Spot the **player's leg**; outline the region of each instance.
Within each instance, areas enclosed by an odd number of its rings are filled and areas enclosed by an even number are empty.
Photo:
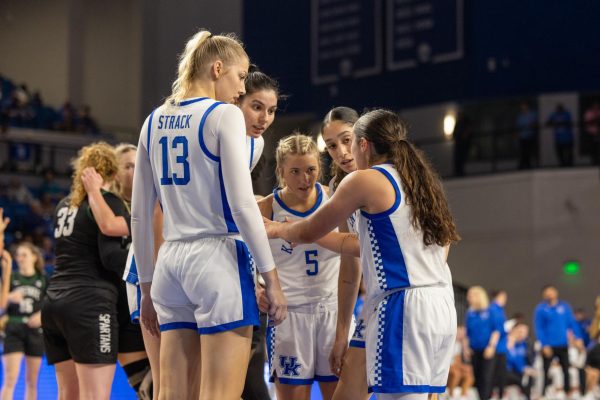
[[[74,361],[72,360],[67,360],[54,364],[58,390],[58,400],[77,400],[80,398],[79,393],[79,383]]]
[[[333,400],[364,400],[369,398],[366,376],[366,359],[365,348],[355,347],[349,347],[346,353],[340,378],[333,396]]]
[[[14,390],[19,376],[21,364],[24,354],[21,350],[18,352],[13,352],[6,354],[2,356],[3,366],[3,373],[4,380],[2,388],[2,394],[1,396],[2,400],[12,400],[13,398]]]
[[[323,400],[330,400],[332,399],[335,392],[337,386],[337,382],[319,382],[319,386],[322,396]]]
[[[245,326],[228,331],[211,334],[204,334],[200,336],[201,360],[200,399],[239,400],[243,390],[250,353],[252,330],[252,326]]]
[[[308,384],[309,385],[284,384],[278,381],[280,380],[276,378],[275,386],[276,384],[276,394],[278,400],[310,400],[311,389],[312,385]]]
[[[192,398],[193,389],[191,386],[193,382],[197,382],[200,378],[197,374],[197,366],[200,355],[200,348],[198,340],[198,332],[194,329],[173,329],[161,332],[160,355],[160,385],[159,399]]]
[[[160,344],[160,338],[155,337],[150,334],[143,325],[141,327],[142,331],[143,339],[151,369],[152,379],[153,395],[152,399],[157,400],[158,398],[160,387],[160,358],[159,354]]]
[[[75,367],[79,383],[79,395],[81,400],[109,400],[116,366],[116,363],[102,364],[89,364],[75,363]]]
[[[26,393],[25,400],[35,400],[38,398],[37,394],[37,390],[39,373],[42,361],[42,357],[36,356],[26,356]]]

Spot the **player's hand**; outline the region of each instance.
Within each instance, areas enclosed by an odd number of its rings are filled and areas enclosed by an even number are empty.
[[[491,359],[494,357],[495,353],[495,347],[493,346],[487,346],[484,351],[483,353],[483,357],[486,359]]]
[[[553,352],[551,347],[549,346],[545,346],[542,348],[542,352],[544,356],[544,357],[549,358],[553,356]]]
[[[282,224],[279,222],[273,221],[263,216],[263,221],[266,232],[269,239],[276,239],[280,237],[279,234],[279,226]]]
[[[92,167],[87,167],[82,171],[81,178],[83,185],[85,189],[88,194],[96,191],[100,191],[104,182],[102,176]]]
[[[344,357],[348,348],[348,341],[346,337],[342,339],[336,339],[333,346],[329,356],[329,360],[331,371],[338,377],[340,376],[342,371],[343,365]]]
[[[42,324],[41,323],[41,314],[40,312],[36,312],[28,319],[27,323],[27,327],[37,329],[35,328],[40,328]]]
[[[284,321],[287,316],[287,301],[280,286],[277,281],[277,284],[273,284],[266,288],[266,293],[269,303],[268,312],[269,318],[271,322],[274,326],[279,324]]]
[[[10,222],[10,218],[4,216],[3,212],[4,212],[3,208],[0,207],[0,234],[3,234],[5,231],[7,227]]]
[[[7,279],[6,280],[10,279],[10,276],[12,272],[12,258],[10,253],[6,250],[2,250],[1,254],[2,258],[1,261],[2,275],[3,279]]]
[[[268,313],[270,306],[270,302],[266,293],[266,291],[262,286],[258,285],[257,286],[256,291],[256,295],[258,306],[260,311],[264,313]]]
[[[8,301],[9,303],[18,304],[23,300],[23,296],[22,292],[18,290],[13,290],[15,291],[10,292],[8,296]]]
[[[140,304],[140,321],[145,329],[153,336],[160,339],[160,330],[156,312],[154,307],[152,301],[150,294],[150,290],[142,291],[142,294]]]

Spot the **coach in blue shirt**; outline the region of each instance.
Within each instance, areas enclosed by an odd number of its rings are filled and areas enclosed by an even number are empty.
[[[487,294],[484,289],[479,286],[472,286],[467,293],[467,300],[469,304],[469,309],[466,316],[466,326],[470,349],[472,353],[472,361],[475,380],[475,384],[481,400],[485,400],[490,399],[493,385],[495,358],[496,349],[500,336],[500,328],[499,321],[494,312],[490,308]]]
[[[558,357],[564,376],[564,387],[567,394],[570,390],[569,363],[568,355],[569,334],[575,338],[577,347],[583,348],[583,344],[577,323],[574,318],[571,306],[558,298],[558,291],[553,285],[546,285],[542,291],[543,301],[536,307],[534,321],[537,338],[540,342],[542,346],[542,352],[544,364],[544,392],[549,382],[548,372],[551,362],[554,357]]]
[[[492,292],[492,296],[493,300],[489,307],[500,335],[496,348],[494,382],[493,386],[498,388],[498,397],[503,399],[504,389],[506,385],[506,373],[507,351],[507,334],[504,325],[506,321],[505,309],[507,301],[507,293],[503,290],[497,290]]]

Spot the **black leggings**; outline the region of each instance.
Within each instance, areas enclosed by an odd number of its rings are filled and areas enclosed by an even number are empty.
[[[472,361],[476,387],[479,395],[480,400],[486,400],[490,398],[492,390],[494,374],[495,358],[489,359],[484,358],[482,349],[481,351],[474,350],[473,353]]]
[[[495,354],[495,361],[494,382],[493,386],[498,388],[498,397],[503,399],[504,390],[506,383],[506,376],[507,372],[506,363],[506,354]]]
[[[244,389],[242,395],[242,400],[269,400],[270,396],[264,380],[265,352],[266,347],[265,342],[267,319],[266,314],[260,313],[260,328],[253,331],[251,355],[247,372]]]
[[[515,385],[519,386],[526,398],[528,400],[530,399],[531,389],[533,385],[534,381],[533,377],[529,376],[525,385],[523,382],[523,374],[519,374],[515,372],[508,371],[506,375],[506,385]]]
[[[553,356],[549,357],[543,356],[544,376],[544,388],[543,393],[545,394],[546,387],[550,384],[550,380],[548,376],[548,371],[550,367],[552,361],[554,357],[558,358],[564,377],[564,389],[567,394],[570,390],[570,379],[569,370],[568,347],[552,347]]]

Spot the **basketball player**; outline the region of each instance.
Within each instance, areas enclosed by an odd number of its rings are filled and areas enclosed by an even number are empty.
[[[449,269],[446,262],[448,246],[459,239],[439,179],[423,157],[406,138],[406,124],[394,113],[382,109],[365,113],[354,125],[355,138],[352,144],[352,154],[359,170],[343,179],[330,201],[308,218],[292,223],[266,222],[269,237],[278,237],[297,243],[311,242],[325,235],[360,208],[358,224],[361,262],[365,271],[365,281],[367,289],[367,312],[366,345],[368,384],[378,399],[426,399],[429,394],[444,392],[446,385],[456,331],[456,316]]]
[[[249,252],[264,280],[270,304],[269,314],[276,325],[286,318],[286,305],[259,212],[252,190],[245,143],[246,132],[242,111],[233,105],[244,92],[249,60],[240,43],[230,36],[213,36],[209,31],[200,31],[189,40],[181,57],[172,95],[146,119],[141,132],[134,179],[132,213],[133,246],[141,289],[141,322],[156,336],[161,331],[160,364],[160,399],[186,398],[198,368],[196,360],[200,359],[200,398],[239,400],[242,390],[249,358],[252,327],[259,324]],[[151,221],[156,198],[160,202],[164,215],[163,242],[154,268]]]
[[[351,326],[352,322],[353,309],[356,301],[361,279],[361,268],[357,258],[348,254],[342,254],[340,268],[338,284],[338,312],[337,319],[336,340],[330,356],[331,369],[340,377],[333,399],[344,400],[363,400],[369,398],[366,375],[365,340],[364,342],[366,322],[364,318],[365,307],[356,320],[356,327],[349,344],[347,333]],[[330,190],[333,194],[344,177],[357,169],[356,164],[351,152],[351,145],[354,139],[353,125],[359,118],[357,111],[347,107],[335,107],[326,114],[321,125],[321,133],[332,162],[331,173],[332,179],[329,185]],[[357,235],[356,216],[355,213],[338,227],[340,232],[346,232]],[[336,244],[330,250],[339,252],[342,243]]]
[[[268,130],[275,118],[278,102],[280,95],[278,82],[261,71],[254,65],[250,65],[249,72],[245,82],[245,94],[239,98],[238,105],[243,112],[246,129],[246,138],[249,156],[249,163],[251,172],[256,167],[264,149],[264,139],[262,135]],[[252,339],[251,354],[242,397],[245,400],[261,400],[270,398],[264,378],[265,350],[265,339],[267,319],[266,314],[260,313],[260,328],[253,331]]]
[[[331,399],[338,379],[329,367],[328,356],[334,343],[337,308],[337,286],[339,255],[315,244],[301,245],[293,248],[291,244],[281,239],[271,239],[270,243],[285,294],[288,301],[288,319],[278,326],[269,326],[267,334],[267,346],[269,354],[270,373],[276,385],[277,398],[281,400],[302,400],[310,398],[311,386],[314,381],[318,381],[324,399]],[[258,202],[263,216],[279,221],[289,218],[306,218],[324,205],[328,198],[328,189],[317,183],[320,173],[319,151],[316,144],[310,137],[300,134],[294,134],[281,140],[276,150],[276,173],[281,189],[277,189],[270,195]]]
[[[117,271],[118,265],[112,261],[117,249],[100,231],[90,211],[88,200],[80,178],[85,167],[94,167],[102,177],[105,183],[104,189],[108,189],[119,169],[113,147],[105,143],[95,143],[81,149],[73,165],[75,171],[70,195],[59,202],[55,210],[54,225],[56,264],[42,306],[42,323],[48,364],[55,366],[60,399],[109,399],[118,349],[117,290],[114,282],[118,278]],[[127,211],[124,202],[111,192],[104,192],[105,200],[116,215],[124,215]]]

